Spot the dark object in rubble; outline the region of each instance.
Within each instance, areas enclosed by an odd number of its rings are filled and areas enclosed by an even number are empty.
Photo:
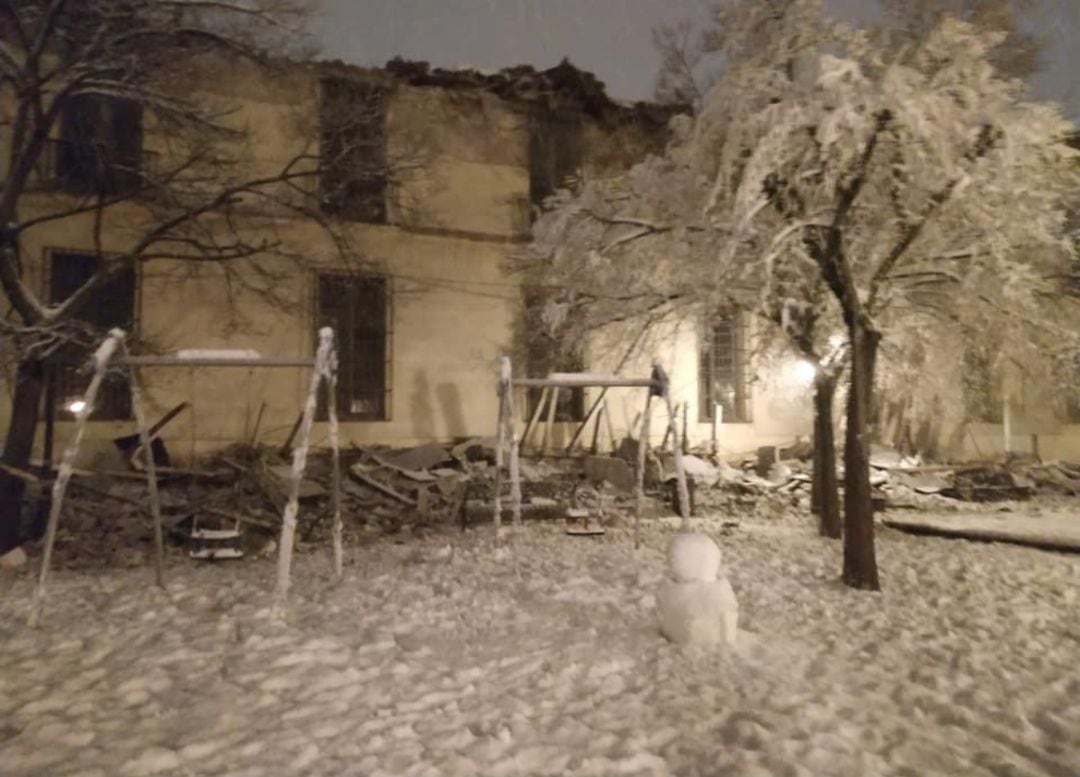
[[[668,482],[669,490],[669,499],[673,509],[678,517],[692,517],[696,515],[696,482],[691,478],[686,478],[690,516],[684,516],[681,509],[678,491],[678,480],[672,479]]]
[[[163,442],[155,436],[173,419],[189,405],[187,401],[180,403],[167,412],[162,418],[150,427],[147,434],[151,441],[151,450],[155,465],[164,466],[169,466],[170,461]],[[141,435],[136,433],[119,437],[113,440],[114,444],[127,460],[135,457],[141,445]]]
[[[942,490],[940,495],[965,501],[988,502],[1030,498],[1035,490],[1032,483],[1025,478],[1021,478],[1008,471],[985,468],[964,470],[955,474],[952,487]]]

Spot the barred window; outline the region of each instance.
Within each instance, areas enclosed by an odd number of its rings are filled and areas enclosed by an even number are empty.
[[[727,423],[746,423],[750,422],[748,374],[743,317],[738,311],[729,311],[714,316],[708,326],[701,351],[699,369],[700,384],[699,397],[699,420],[712,421],[718,405],[722,410],[722,422]]]
[[[334,329],[339,360],[337,393],[336,398],[339,417],[345,420],[377,421],[389,419],[390,369],[389,355],[390,315],[388,279],[379,275],[363,273],[341,274],[319,274],[317,281],[317,317],[315,330],[327,325]],[[320,417],[326,418],[326,407],[320,407]]]

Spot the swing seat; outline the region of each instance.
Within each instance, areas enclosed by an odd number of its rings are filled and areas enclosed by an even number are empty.
[[[239,523],[232,529],[218,529],[200,528],[196,521],[193,525],[190,536],[189,554],[190,558],[209,560],[242,558],[244,554],[241,535],[239,529]]]
[[[599,521],[597,515],[585,508],[570,507],[566,512],[566,526],[565,533],[574,536],[594,536],[606,534],[605,528]]]

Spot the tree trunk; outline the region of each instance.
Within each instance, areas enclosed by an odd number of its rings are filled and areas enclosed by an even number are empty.
[[[821,536],[839,539],[842,535],[842,526],[836,470],[836,458],[833,422],[833,406],[838,376],[819,371],[815,378],[814,395],[814,442],[811,502],[812,511],[819,516],[819,532]]]
[[[45,382],[45,369],[41,361],[28,359],[18,362],[12,409],[2,459],[5,465],[22,469],[28,468],[34,442],[39,413],[40,404]],[[20,521],[25,485],[24,481],[0,470],[0,556],[16,546],[22,541]]]
[[[867,590],[880,590],[875,551],[873,513],[869,466],[870,450],[869,425],[877,347],[880,340],[880,333],[867,327],[861,320],[857,319],[849,324],[849,333],[852,359],[845,442],[844,551],[843,580],[850,587]]]

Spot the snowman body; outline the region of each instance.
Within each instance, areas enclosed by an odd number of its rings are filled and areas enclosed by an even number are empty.
[[[656,597],[661,632],[667,639],[680,644],[733,645],[736,638],[738,614],[738,604],[729,581],[721,572],[721,552],[715,542],[706,535],[694,532],[680,532],[673,537],[668,549],[669,577],[662,582]]]

